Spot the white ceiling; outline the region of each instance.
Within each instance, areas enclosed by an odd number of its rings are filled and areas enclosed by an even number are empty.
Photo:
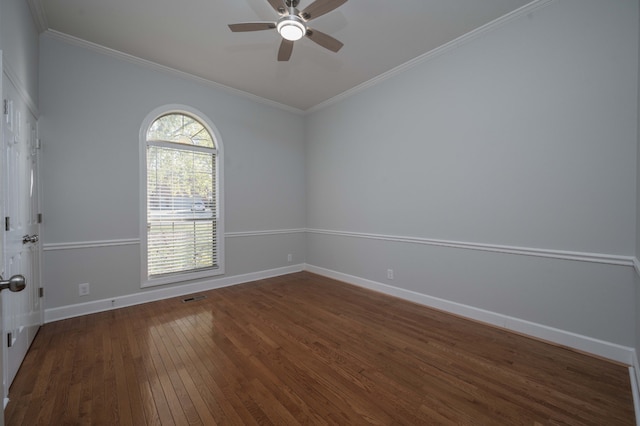
[[[274,30],[239,33],[232,33],[226,24],[240,22],[275,21],[278,16],[266,0],[28,0],[39,19],[40,29],[70,36],[178,70],[301,110],[306,110],[500,18],[537,1],[517,0],[349,0],[337,9],[310,22],[310,26],[328,34],[344,43],[344,47],[335,54],[305,38],[295,43],[290,62],[278,62],[276,58],[281,36]],[[313,0],[300,0],[299,10],[305,9]]]

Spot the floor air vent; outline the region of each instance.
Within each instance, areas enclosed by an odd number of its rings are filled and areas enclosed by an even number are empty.
[[[183,303],[199,301],[207,298],[207,296],[203,295],[195,295],[197,296],[193,296],[183,299],[182,301]]]

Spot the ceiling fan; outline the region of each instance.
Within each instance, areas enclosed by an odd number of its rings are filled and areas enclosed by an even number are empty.
[[[297,8],[300,0],[267,0],[280,17],[276,22],[256,22],[228,24],[232,32],[243,32],[276,29],[283,38],[277,56],[278,61],[289,61],[292,52],[294,41],[298,40],[305,36],[326,49],[336,52],[342,48],[343,43],[326,34],[311,28],[306,24],[311,20],[332,11],[346,2],[348,0],[316,0],[300,12]]]

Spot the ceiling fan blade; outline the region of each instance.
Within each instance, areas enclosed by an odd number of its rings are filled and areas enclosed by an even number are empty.
[[[284,39],[283,38],[278,52],[278,56],[277,60],[280,61],[288,61],[290,58],[292,53],[293,47],[294,42]]]
[[[343,46],[343,43],[336,39],[322,32],[308,28],[306,36],[319,45],[325,48],[334,52],[338,52]]]
[[[305,20],[305,21],[309,21],[327,13],[330,12],[348,1],[346,0],[316,0],[306,8],[300,12],[299,16]]]
[[[229,27],[232,32],[239,32],[258,31],[262,30],[275,29],[276,27],[275,23],[271,22],[257,22],[253,23],[246,23],[228,24]]]
[[[269,3],[277,13],[282,14],[286,9],[284,2],[281,0],[267,0]]]

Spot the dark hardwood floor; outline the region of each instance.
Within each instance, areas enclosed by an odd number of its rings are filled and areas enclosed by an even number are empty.
[[[632,398],[627,367],[568,350],[319,276],[304,272],[201,293],[208,298],[186,304],[177,298],[46,324],[39,332],[11,388],[5,416],[7,425],[98,425],[337,424],[342,425],[383,424],[429,425],[434,424],[515,425],[635,425]]]

